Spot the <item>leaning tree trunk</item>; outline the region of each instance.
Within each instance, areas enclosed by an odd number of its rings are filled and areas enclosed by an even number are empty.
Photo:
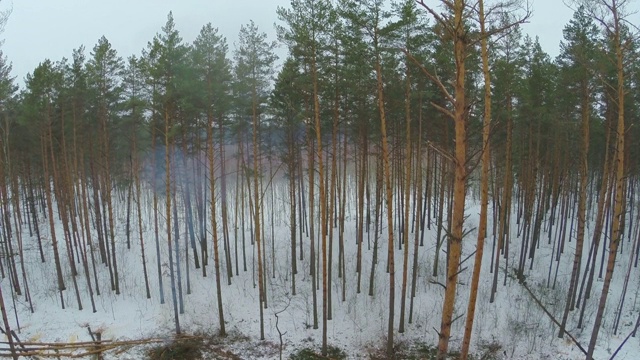
[[[6,334],[10,352],[11,355],[14,360],[18,360],[19,356],[16,351],[15,346],[12,335],[12,331],[9,324],[6,308],[2,291],[0,287],[0,312],[2,316],[5,333]]]

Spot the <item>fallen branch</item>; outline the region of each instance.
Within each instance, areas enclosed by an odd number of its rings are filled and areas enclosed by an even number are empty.
[[[610,360],[612,360],[616,357],[618,353],[630,338],[633,334],[634,335],[637,330],[640,323],[636,323],[636,325],[633,330],[633,331],[630,332],[618,347],[615,351],[610,358]]]
[[[526,283],[526,281],[519,281],[520,284],[525,288],[532,298],[545,313],[557,326],[561,326],[560,322],[546,309],[542,303],[529,288]],[[576,345],[583,353],[583,354],[587,355],[587,352],[578,341],[578,340],[567,331],[564,332]]]
[[[181,336],[173,338],[154,338],[134,340],[124,340],[120,341],[112,340],[107,340],[67,343],[41,342],[21,342],[20,356],[27,356],[49,358],[58,358],[62,357],[73,358],[81,358],[93,355],[100,355],[106,352],[126,347],[166,342],[170,340],[179,341],[184,339],[201,338],[201,336]],[[0,347],[0,358],[5,357],[11,357],[11,348]],[[0,346],[10,344],[7,342],[0,342]]]

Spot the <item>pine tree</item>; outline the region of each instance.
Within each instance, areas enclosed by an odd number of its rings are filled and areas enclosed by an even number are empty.
[[[110,135],[111,129],[114,119],[116,107],[120,103],[122,91],[119,80],[124,68],[123,58],[118,57],[116,50],[112,48],[108,40],[103,35],[91,52],[91,58],[87,64],[87,69],[89,78],[90,90],[94,98],[93,113],[100,126],[100,139],[103,169],[102,176],[102,198],[106,203],[107,208],[108,232],[111,243],[111,262],[113,269],[112,289],[118,294],[120,293],[116,246],[112,194],[112,173],[111,165],[112,141]]]
[[[274,63],[277,58],[274,53],[275,43],[267,41],[266,34],[259,31],[255,24],[252,20],[250,23],[241,27],[238,46],[235,53],[235,80],[234,89],[236,93],[236,103],[238,115],[242,118],[250,118],[252,123],[253,149],[253,224],[258,260],[257,270],[258,274],[260,321],[260,339],[264,341],[264,321],[263,306],[266,294],[262,252],[262,236],[260,223],[263,201],[259,186],[259,179],[261,172],[261,158],[259,150],[259,135],[261,119],[268,96],[269,87],[273,72]]]
[[[212,133],[215,119],[220,125],[221,130],[223,120],[229,110],[230,102],[231,69],[229,60],[227,58],[227,46],[226,41],[209,23],[201,29],[200,33],[194,42],[192,53],[196,74],[202,86],[197,89],[201,91],[199,99],[200,110],[206,117],[209,142],[210,189],[211,197],[214,257],[215,276],[220,327],[220,334],[225,336],[225,329],[219,264],[217,226],[215,218],[215,191],[214,187],[215,181],[213,161],[214,161],[214,146]],[[224,187],[221,191],[223,198],[226,198]],[[220,136],[220,142],[224,141],[221,133]],[[225,247],[229,252],[228,243]],[[223,202],[223,212],[226,206]],[[223,218],[227,216],[223,214]]]
[[[486,18],[483,0],[479,0],[478,6],[479,10],[478,17],[480,29],[482,62],[483,75],[484,79],[484,106],[482,136],[481,194],[480,206],[481,206],[476,249],[467,314],[461,352],[460,360],[466,360],[468,355],[475,313],[476,302],[484,248],[484,242],[487,231],[488,194],[490,158],[490,130],[492,113],[491,110],[491,77],[489,65],[488,44],[486,25]]]
[[[322,327],[323,331],[322,350],[323,357],[327,355],[327,333],[328,305],[328,267],[327,251],[328,215],[327,196],[328,190],[325,183],[325,165],[323,150],[323,142],[321,116],[320,92],[322,91],[319,78],[322,71],[322,53],[328,42],[326,30],[332,27],[331,22],[336,20],[331,4],[327,1],[292,1],[290,11],[279,7],[278,12],[280,19],[286,22],[289,27],[288,31],[281,27],[279,37],[290,46],[290,52],[295,54],[301,58],[304,68],[309,70],[310,90],[313,106],[313,122],[312,127],[315,133],[315,140],[317,148],[317,161],[320,210],[320,235],[322,263]],[[311,182],[309,186],[315,186]]]
[[[574,14],[573,18],[563,30],[565,41],[561,43],[561,53],[559,57],[562,72],[566,73],[566,88],[575,90],[564,92],[566,94],[579,94],[578,98],[572,96],[571,109],[580,108],[578,131],[582,133],[579,157],[579,165],[578,218],[575,253],[567,298],[558,335],[561,339],[564,334],[569,312],[574,309],[581,264],[585,233],[589,174],[588,158],[589,150],[591,115],[593,111],[593,63],[598,35],[597,28],[591,19],[586,16],[584,7],[580,7]],[[574,119],[577,115],[571,114]]]
[[[152,119],[153,132],[162,134],[160,141],[164,142],[165,211],[167,243],[174,314],[174,320],[177,334],[181,334],[178,305],[182,308],[181,277],[179,263],[179,254],[176,250],[176,260],[174,264],[173,255],[172,240],[177,241],[172,234],[172,222],[172,205],[171,200],[175,193],[174,176],[175,160],[172,159],[175,148],[180,99],[183,95],[180,91],[180,75],[183,75],[186,55],[188,50],[175,27],[172,13],[170,12],[161,33],[157,34],[147,47],[149,62],[147,71],[155,85],[152,102],[157,119]]]
[[[63,275],[55,227],[55,218],[53,214],[53,206],[50,183],[53,171],[51,169],[55,167],[54,149],[51,141],[53,129],[53,105],[56,99],[56,94],[62,77],[54,67],[54,63],[49,60],[45,60],[30,74],[26,75],[26,91],[24,95],[22,115],[24,124],[40,130],[38,134],[41,152],[40,158],[44,175],[43,182],[47,206],[51,240],[57,278],[57,286],[62,300],[62,293],[66,288]]]
[[[622,239],[625,213],[624,199],[626,186],[625,153],[626,149],[625,144],[626,131],[625,124],[625,106],[624,102],[626,90],[625,85],[625,66],[628,62],[630,41],[625,41],[625,33],[628,29],[627,24],[629,14],[627,8],[629,1],[625,0],[618,1],[614,0],[595,0],[587,2],[589,14],[604,28],[606,40],[610,42],[612,50],[610,56],[612,63],[615,63],[616,79],[610,86],[616,89],[617,119],[615,126],[615,154],[613,168],[615,174],[614,191],[615,197],[613,203],[611,239],[609,245],[609,254],[602,292],[600,297],[586,357],[587,360],[592,359],[601,325],[618,251],[618,247]]]
[[[290,219],[291,261],[291,287],[292,295],[296,295],[296,279],[297,269],[296,246],[296,237],[297,227],[302,226],[297,223],[297,205],[296,197],[298,164],[301,160],[297,148],[301,145],[299,139],[299,133],[302,126],[303,105],[304,101],[300,94],[302,85],[300,84],[302,76],[299,71],[299,63],[289,56],[285,62],[277,77],[270,99],[270,107],[276,126],[284,132],[283,142],[285,147],[281,152],[281,159],[286,167],[286,172],[289,182]]]
[[[151,298],[148,275],[145,248],[145,242],[143,236],[143,231],[140,174],[142,170],[142,166],[140,158],[145,148],[144,138],[141,134],[145,119],[143,113],[147,106],[147,102],[143,94],[144,82],[141,60],[134,56],[128,58],[127,67],[123,75],[123,88],[126,99],[123,105],[128,112],[128,123],[122,124],[120,130],[128,131],[131,143],[130,153],[131,165],[131,181],[135,184],[136,198],[136,207],[138,227],[138,234],[141,252],[141,259],[143,267],[143,274],[147,299]]]

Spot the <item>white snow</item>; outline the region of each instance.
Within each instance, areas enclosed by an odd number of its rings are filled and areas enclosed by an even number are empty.
[[[131,250],[126,250],[124,228],[127,202],[115,200],[116,236],[121,295],[110,291],[108,270],[104,265],[98,265],[101,296],[96,296],[97,312],[93,314],[81,262],[77,278],[84,310],[78,310],[63,240],[63,232],[58,220],[57,233],[67,288],[63,293],[66,309],[62,309],[57,288],[48,223],[40,215],[40,229],[45,240],[46,262],[40,263],[35,236],[30,237],[25,223],[22,230],[27,278],[35,313],[30,312],[24,296],[13,298],[8,277],[1,282],[10,323],[22,341],[67,342],[91,341],[87,328],[103,330],[103,339],[135,339],[171,336],[174,330],[164,218],[160,213],[161,258],[166,302],[160,305],[158,288],[150,190],[147,186],[143,202],[144,238],[152,299],[145,298],[135,207],[132,217]],[[270,359],[278,357],[279,338],[274,314],[279,311],[279,328],[283,335],[285,357],[297,349],[305,347],[319,348],[322,336],[322,292],[318,291],[319,329],[313,330],[311,283],[309,272],[309,239],[305,237],[304,261],[298,264],[296,280],[297,295],[291,296],[288,182],[279,178],[271,184],[274,188],[274,213],[271,212],[271,191],[266,191],[264,201],[267,289],[268,308],[264,310],[266,343],[259,340],[258,289],[255,282],[248,207],[244,211],[248,272],[242,271],[242,253],[237,248],[241,273],[232,277],[232,285],[227,285],[224,270],[221,274],[226,330],[249,338],[227,345],[242,357]],[[492,304],[488,303],[492,276],[489,272],[492,238],[490,231],[486,244],[471,351],[482,354],[484,345],[496,343],[502,346],[498,354],[505,359],[580,359],[585,356],[568,340],[556,337],[558,330],[513,277],[507,277],[507,286],[502,286],[504,273],[500,273],[497,300]],[[347,205],[345,238],[346,252],[346,300],[341,302],[341,280],[337,276],[338,248],[337,229],[334,229],[332,296],[333,300],[333,319],[328,322],[329,343],[342,349],[352,358],[366,358],[367,351],[384,346],[388,315],[388,275],[386,271],[386,222],[381,229],[379,260],[376,268],[374,297],[368,296],[372,252],[365,237],[363,252],[362,293],[356,294],[355,178],[351,177]],[[438,279],[431,277],[435,247],[436,227],[433,223],[425,236],[425,246],[419,248],[419,272],[412,324],[408,324],[405,334],[397,334],[402,279],[403,253],[395,245],[396,283],[396,342],[405,346],[418,342],[436,346],[444,288],[431,281],[445,282],[445,245],[441,254]],[[186,295],[185,260],[185,230],[181,212],[180,248],[185,313],[180,315],[181,328],[187,333],[215,333],[219,329],[214,278],[212,236],[208,236],[210,260],[206,278],[194,266],[191,252],[189,260],[192,294]],[[595,356],[596,359],[608,359],[635,324],[638,314],[638,270],[633,268],[619,333],[613,336],[612,327],[631,247],[630,242],[619,257]],[[527,270],[527,282],[557,319],[561,318],[571,270],[575,240],[567,244],[561,258],[557,284],[554,289],[545,286],[552,246],[546,243],[547,234],[543,232],[533,271]],[[455,316],[464,315],[453,325],[450,349],[457,350],[461,346],[473,257],[462,266],[469,268],[460,275]],[[602,282],[596,281],[586,314],[586,328],[576,329],[578,309],[570,314],[567,330],[587,347]],[[632,337],[615,359],[640,359],[640,341]],[[478,222],[479,206],[474,196],[469,196],[465,229],[475,229]],[[235,186],[230,175],[228,187],[230,218],[231,252],[236,251],[233,226]],[[509,267],[516,262],[521,246],[513,214]],[[117,355],[108,352],[108,358],[137,359],[143,356],[144,348],[139,346]],[[464,258],[475,250],[476,230],[464,239]],[[589,226],[586,238],[583,264],[587,257],[593,226]],[[272,276],[271,240],[275,240],[276,272]],[[275,225],[275,239],[271,239],[270,218],[273,214]],[[409,259],[411,264],[414,249],[411,243]],[[221,264],[226,264],[220,244]],[[409,291],[412,272],[409,267]],[[407,296],[407,319],[410,304]]]

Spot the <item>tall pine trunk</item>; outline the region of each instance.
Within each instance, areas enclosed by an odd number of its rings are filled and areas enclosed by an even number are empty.
[[[590,112],[588,86],[587,81],[583,79],[582,86],[582,107],[581,111],[582,119],[582,145],[580,153],[580,185],[578,195],[578,219],[576,241],[576,247],[573,265],[565,307],[558,335],[559,339],[564,336],[565,328],[568,317],[569,311],[573,309],[575,304],[575,296],[580,275],[580,271],[585,233],[586,217],[586,210],[588,175],[589,130]]]
[[[464,0],[455,0],[453,9],[454,13],[453,32],[455,67],[456,67],[455,78],[454,124],[455,128],[455,165],[451,230],[449,238],[449,247],[447,269],[447,278],[439,337],[437,360],[444,360],[447,356],[456,297],[456,291],[458,275],[458,269],[461,257],[464,220],[465,194],[467,175],[466,163],[467,159],[467,104],[465,87],[466,33],[464,22]]]
[[[484,0],[479,0],[479,16],[480,24],[481,48],[484,82],[484,108],[482,137],[483,141],[482,156],[481,183],[480,215],[477,239],[476,251],[472,276],[470,293],[465,324],[465,328],[460,357],[461,360],[467,360],[470,345],[476,307],[478,288],[482,263],[487,224],[489,168],[490,164],[490,141],[491,109],[491,77],[488,59],[487,38],[485,30]]]
[[[214,257],[214,270],[216,285],[216,291],[218,311],[218,315],[220,327],[219,336],[226,336],[225,322],[224,320],[220,273],[219,248],[219,243],[217,227],[216,212],[215,185],[215,172],[213,132],[213,116],[209,115],[209,124],[207,128],[208,145],[209,177],[211,216],[212,235],[213,239]]]
[[[587,354],[586,359],[592,360],[607,300],[614,269],[619,243],[621,242],[623,230],[624,205],[625,185],[625,134],[624,107],[625,90],[624,83],[624,59],[620,19],[617,7],[614,0],[612,8],[614,23],[614,34],[613,32],[615,50],[617,77],[617,97],[618,113],[616,133],[615,182],[615,196],[612,223],[612,233],[609,245],[609,253],[603,287],[596,314]]]
[[[375,67],[377,82],[377,103],[379,112],[381,129],[382,146],[383,168],[385,181],[387,216],[388,240],[388,248],[387,246],[388,258],[389,290],[388,319],[386,351],[388,357],[393,357],[394,349],[394,334],[393,330],[394,326],[395,302],[395,271],[394,250],[393,217],[393,199],[391,171],[389,161],[389,157],[390,151],[387,138],[387,129],[383,89],[382,68],[378,44],[378,33],[376,29],[374,37],[375,54],[376,58]]]

